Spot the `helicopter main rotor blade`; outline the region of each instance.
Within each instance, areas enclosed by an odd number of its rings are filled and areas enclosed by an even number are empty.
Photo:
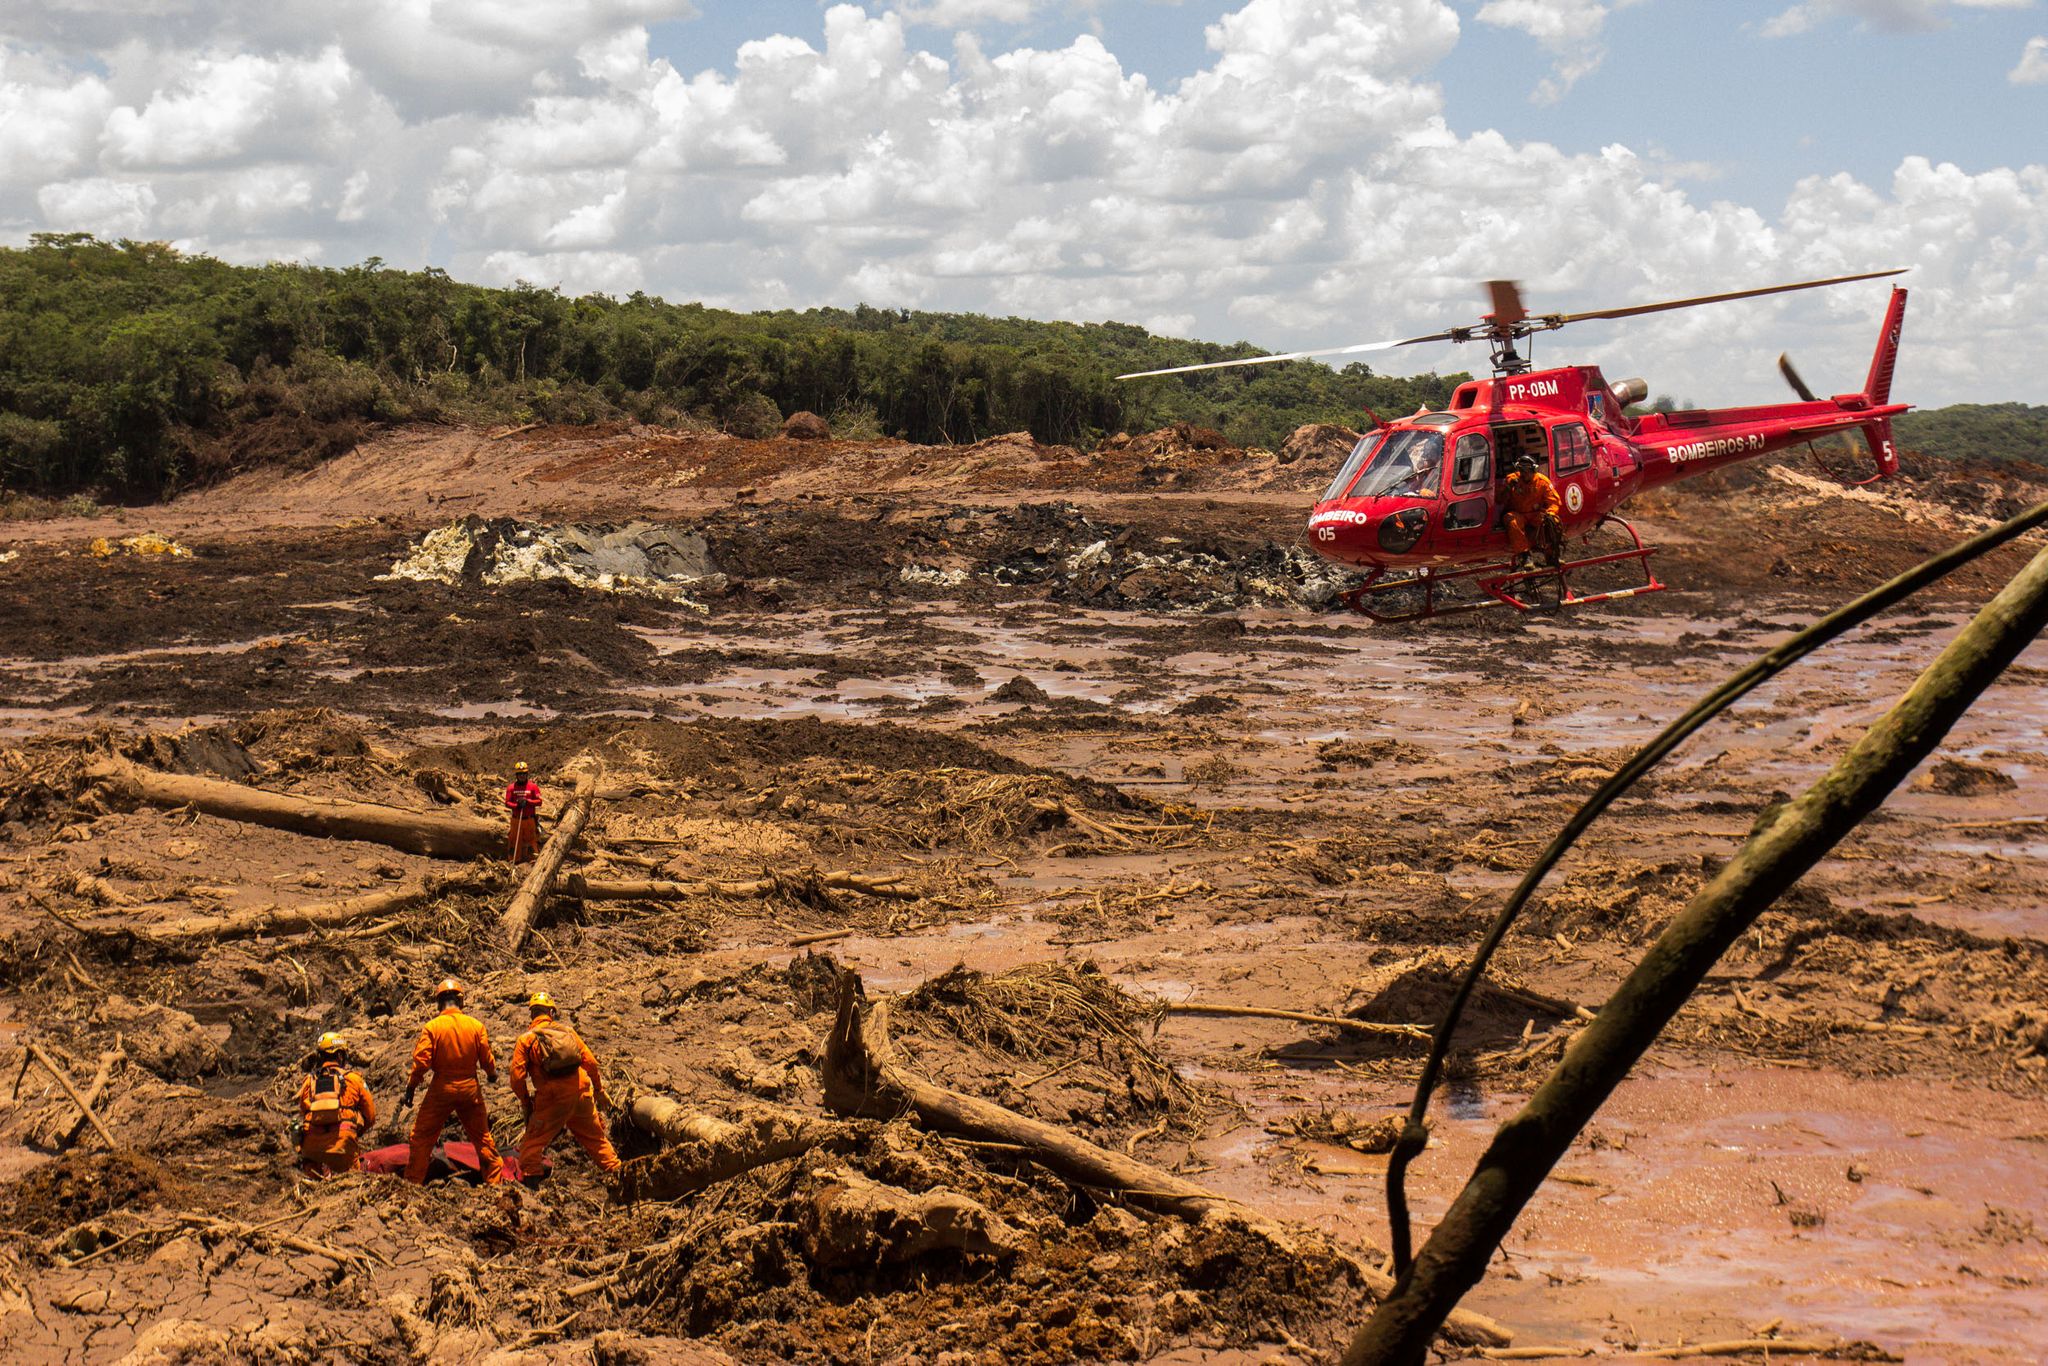
[[[1858,281],[1887,277],[1905,273],[1905,268],[1871,272],[1642,305],[1561,315],[1547,315],[1543,320],[1547,327],[1553,328],[1577,321],[1623,318],[1717,302],[1730,301]]]
[[[1115,379],[1122,380],[1246,366],[1272,364],[1314,357],[1357,354],[1428,342],[1458,339],[1455,332],[1448,331],[1436,334],[1333,348],[1326,348],[1182,366],[1118,375]]]

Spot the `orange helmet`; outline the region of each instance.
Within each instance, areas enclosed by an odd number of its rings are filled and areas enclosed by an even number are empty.
[[[435,989],[433,994],[436,999],[451,995],[461,998],[466,994],[464,988],[459,980],[452,977],[448,977],[441,980]]]

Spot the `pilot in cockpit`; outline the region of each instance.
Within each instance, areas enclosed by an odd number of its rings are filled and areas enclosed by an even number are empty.
[[[1406,469],[1390,471],[1391,479],[1385,491],[1389,496],[1428,496],[1437,492],[1443,452],[1440,440],[1412,445],[1398,457]]]

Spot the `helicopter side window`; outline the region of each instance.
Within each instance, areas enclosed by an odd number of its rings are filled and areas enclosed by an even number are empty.
[[[1580,423],[1569,423],[1558,426],[1553,433],[1553,464],[1555,472],[1560,476],[1577,472],[1590,467],[1593,462],[1592,444],[1586,428]]]
[[[1322,496],[1321,501],[1328,502],[1343,496],[1345,491],[1385,437],[1384,429],[1366,434],[1358,441],[1335,477]]]
[[[1440,491],[1444,452],[1444,440],[1442,432],[1405,429],[1391,432],[1351,491],[1354,498],[1394,496],[1435,497]]]
[[[1491,480],[1492,452],[1491,444],[1486,434],[1474,432],[1460,437],[1455,447],[1451,484],[1452,492],[1461,494],[1483,489]]]

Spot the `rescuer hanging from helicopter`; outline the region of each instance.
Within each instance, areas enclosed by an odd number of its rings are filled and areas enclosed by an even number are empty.
[[[1540,470],[1534,457],[1524,452],[1517,460],[1505,486],[1505,525],[1517,568],[1528,567],[1532,551],[1541,554],[1551,567],[1559,566],[1562,537],[1560,521],[1561,501],[1556,488]]]
[[[542,800],[541,790],[537,782],[531,777],[528,764],[523,760],[515,763],[513,776],[505,791],[504,802],[510,813],[510,861],[515,864],[532,861],[536,857],[538,846],[538,816]]]

